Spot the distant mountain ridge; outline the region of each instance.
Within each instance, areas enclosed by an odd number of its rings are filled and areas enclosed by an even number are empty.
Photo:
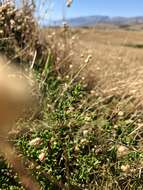
[[[89,26],[94,26],[98,24],[108,24],[121,25],[138,24],[143,24],[143,16],[129,17],[123,17],[117,16],[119,17],[114,17],[104,16],[97,15],[93,16],[88,16],[73,18],[65,20],[70,24],[68,25],[70,25],[74,27]],[[59,20],[61,21],[56,21],[52,23],[56,26],[62,25],[63,21]]]

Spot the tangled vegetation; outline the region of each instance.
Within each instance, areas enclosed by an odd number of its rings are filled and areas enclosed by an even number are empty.
[[[42,95],[41,100],[42,107],[37,115],[29,121],[19,121],[17,124],[17,133],[10,138],[17,151],[25,157],[25,166],[34,172],[32,173],[41,185],[42,189],[47,190],[74,190],[78,189],[91,190],[106,190],[110,189],[115,190],[128,189],[138,190],[143,188],[142,164],[143,164],[142,141],[142,131],[143,113],[136,103],[136,100],[130,96],[116,96],[112,95],[107,97],[96,92],[96,95],[89,90],[87,85],[82,81],[76,79],[77,74],[68,77],[59,75],[55,67],[55,59],[51,51],[47,51],[49,52],[45,60],[45,52],[38,57],[36,64],[33,68],[34,75],[38,81]],[[0,8],[3,13],[3,17],[0,17],[0,51],[5,53],[10,57],[14,54],[23,63],[29,60],[31,54],[27,54],[27,50],[37,51],[35,44],[38,41],[33,41],[30,35],[34,35],[36,30],[35,22],[24,15],[20,9],[18,12],[11,4],[7,4]],[[0,159],[0,189],[5,190],[23,190],[17,176],[2,157]],[[16,18],[19,11],[21,12],[20,21]],[[12,26],[7,23],[11,23],[11,17],[13,20]],[[26,19],[24,23],[22,19]],[[6,26],[9,26],[8,31]]]

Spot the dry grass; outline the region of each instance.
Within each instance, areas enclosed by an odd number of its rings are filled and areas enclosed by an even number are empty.
[[[108,94],[112,93],[125,94],[131,94],[139,98],[142,102],[143,92],[142,86],[143,76],[143,67],[142,62],[143,58],[142,49],[138,47],[139,43],[141,48],[141,44],[143,37],[143,31],[127,31],[119,29],[113,29],[108,28],[104,29],[94,28],[88,29],[77,29],[73,31],[78,35],[78,39],[75,44],[74,51],[74,56],[75,54],[74,61],[77,63],[82,63],[89,53],[92,55],[92,60],[86,69],[82,74],[91,80],[95,80],[98,85],[103,93],[108,93]]]
[[[49,47],[42,49],[45,53],[41,55],[38,54],[39,50],[35,47],[35,43],[29,44],[30,50],[32,47],[32,52],[31,57],[25,60],[25,56],[20,57],[23,63],[28,62],[30,67],[30,71],[33,71],[38,82],[42,96],[40,100],[42,107],[38,116],[27,121],[20,120],[17,124],[17,132],[14,137],[9,139],[20,153],[25,156],[25,166],[19,172],[19,174],[26,170],[32,170],[42,189],[51,190],[60,189],[64,190],[83,189],[91,190],[95,189],[116,190],[131,190],[142,189],[143,185],[142,180],[142,170],[143,160],[142,143],[143,111],[136,106],[141,104],[143,94],[142,87],[142,45],[141,41],[143,34],[139,29],[135,31],[124,30],[111,26],[102,26],[95,28],[69,29],[65,27],[61,29],[51,29],[40,31],[40,36],[46,36]],[[10,168],[0,159],[0,188],[5,189],[22,189],[21,183],[30,188],[35,189],[28,184],[31,178],[26,176],[26,181],[20,176],[20,182]],[[6,158],[12,158],[12,164],[15,168],[15,161],[20,160],[14,153]],[[77,79],[82,71],[82,81]],[[9,29],[8,35],[13,34],[13,30]],[[33,42],[37,42],[36,37],[30,39]],[[79,68],[75,75],[75,67]],[[22,30],[20,36],[26,33]],[[20,47],[20,52],[26,50]],[[85,80],[89,82],[87,87]],[[6,140],[7,135],[2,136]],[[2,21],[1,27],[5,26]],[[9,152],[9,145],[6,151]],[[13,46],[9,46],[11,51]],[[114,95],[119,93],[119,97]],[[15,35],[16,40],[18,35]],[[68,72],[71,68],[71,73]],[[8,49],[4,51],[7,53]]]

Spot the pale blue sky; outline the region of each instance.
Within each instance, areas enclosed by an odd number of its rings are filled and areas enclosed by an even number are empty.
[[[51,17],[54,19],[61,19],[64,14],[67,18],[84,16],[91,15],[99,15],[118,16],[138,16],[143,15],[143,0],[73,0],[73,4],[71,8],[69,9],[64,7],[65,1],[67,0],[48,0],[51,1]]]
[[[66,4],[66,0],[35,0],[37,4],[37,11],[36,15],[40,15],[41,19],[39,19],[40,23],[45,24],[50,23],[48,24],[53,23],[50,21],[60,20],[64,18],[71,18],[84,16],[97,15],[104,15],[113,17],[114,16],[123,16],[127,17],[138,16],[143,16],[143,0],[73,0],[73,3],[70,9],[65,6]],[[20,0],[16,0],[17,2],[21,2]]]

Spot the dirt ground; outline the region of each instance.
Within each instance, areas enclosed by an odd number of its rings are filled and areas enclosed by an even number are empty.
[[[104,93],[129,94],[141,99],[139,100],[143,103],[143,30],[137,30],[139,31],[132,30],[128,30],[108,27],[110,28],[94,28],[74,29],[74,42],[75,40],[73,51],[73,63],[77,63],[77,65],[81,65],[86,63],[88,56],[92,57],[84,70],[82,74],[86,79],[90,80],[92,84],[94,84],[96,88],[98,87]]]

